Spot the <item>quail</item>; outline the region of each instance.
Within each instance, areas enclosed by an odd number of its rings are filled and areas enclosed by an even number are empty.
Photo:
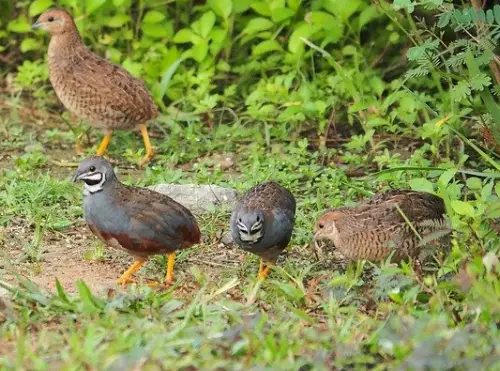
[[[448,222],[445,218],[445,206],[443,200],[439,197],[429,193],[406,190],[391,190],[384,193],[379,194],[355,207],[342,207],[326,210],[319,218],[315,226],[315,239],[327,239],[331,241],[342,257],[348,261],[357,260],[365,260],[376,261],[385,260],[393,252],[392,260],[396,261],[410,258],[417,258],[423,245],[427,242],[440,240],[444,236],[451,232]]]
[[[81,162],[73,178],[73,182],[80,181],[84,182],[83,202],[85,219],[91,231],[109,246],[125,250],[135,258],[134,264],[119,278],[118,283],[124,285],[133,281],[130,277],[144,265],[149,256],[156,254],[168,254],[168,260],[167,271],[165,280],[167,284],[172,283],[175,254],[177,250],[188,248],[200,242],[200,232],[197,222],[189,210],[169,197],[148,189],[125,185],[118,180],[110,163],[103,158],[94,156],[86,159]]]
[[[230,228],[233,239],[242,249],[255,254],[261,257],[258,278],[266,278],[270,268],[269,263],[274,264],[280,253],[286,248],[290,241],[295,221],[296,202],[294,196],[290,191],[273,181],[257,184],[245,194],[233,209],[230,221]]]
[[[46,30],[51,36],[48,51],[48,63],[50,80],[58,98],[66,108],[78,117],[86,120],[93,126],[103,129],[105,134],[97,152],[98,157],[103,155],[111,139],[112,133],[114,129],[127,130],[139,129],[143,138],[146,153],[140,165],[147,163],[153,155],[153,149],[150,142],[146,123],[156,117],[159,112],[149,92],[142,81],[133,77],[124,69],[93,53],[85,46],[70,14],[61,9],[50,9],[42,13],[32,28]]]

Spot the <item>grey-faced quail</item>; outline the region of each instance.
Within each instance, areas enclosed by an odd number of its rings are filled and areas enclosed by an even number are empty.
[[[112,131],[116,129],[127,130],[139,129],[143,137],[146,153],[140,164],[146,164],[153,155],[153,151],[148,134],[146,123],[157,116],[159,112],[149,92],[142,81],[135,78],[122,68],[91,52],[84,44],[70,14],[60,9],[50,9],[41,14],[32,28],[46,30],[51,36],[48,52],[48,61],[50,81],[59,99],[67,109],[78,117],[86,120],[93,126],[104,129],[105,135],[97,151],[98,156],[103,156],[111,139]]]
[[[445,212],[445,206],[443,200],[439,197],[429,193],[406,190],[391,190],[384,193],[379,194],[355,207],[342,207],[326,210],[318,219],[315,226],[315,239],[330,239],[345,260],[364,260],[377,261],[384,260],[394,251],[392,258],[395,262],[409,257],[417,258],[425,242],[438,241],[450,232],[450,227],[444,216]]]
[[[296,203],[293,195],[290,191],[273,180],[256,185],[245,194],[233,209],[230,221],[230,229],[234,241],[243,249],[261,257],[260,267],[258,277],[263,278],[267,277],[270,268],[269,263],[274,264],[280,253],[287,247],[291,238],[295,220]]]
[[[170,284],[173,279],[173,273],[175,254],[177,250],[188,248],[200,242],[200,230],[194,217],[189,210],[169,197],[151,190],[122,184],[117,178],[110,163],[101,157],[91,157],[82,161],[73,178],[73,182],[80,181],[84,182],[84,191],[83,202],[85,218],[91,231],[109,246],[125,250],[135,258],[135,263],[119,278],[118,283],[124,285],[133,281],[131,276],[144,265],[149,256],[156,254],[168,254],[168,263],[165,281]]]

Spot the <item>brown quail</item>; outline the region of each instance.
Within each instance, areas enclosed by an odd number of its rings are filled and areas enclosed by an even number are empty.
[[[422,246],[426,242],[438,240],[450,232],[450,227],[444,216],[445,208],[443,200],[439,197],[429,193],[404,190],[392,190],[379,194],[355,207],[343,207],[326,210],[319,218],[315,226],[315,239],[330,239],[345,260],[364,260],[377,261],[384,260],[393,252],[392,260],[397,261],[410,257],[417,258]]]
[[[91,231],[108,245],[112,247],[123,249],[135,257],[136,261],[119,279],[118,283],[124,285],[132,281],[131,277],[146,261],[149,256],[156,254],[168,254],[168,263],[165,283],[172,283],[175,254],[177,250],[188,248],[200,242],[200,230],[194,217],[189,210],[169,197],[148,189],[129,186],[121,183],[117,178],[110,163],[101,157],[91,157],[82,161],[74,176],[73,181],[82,181],[84,185],[84,198],[83,202],[85,218]]]
[[[41,28],[51,35],[48,51],[49,78],[56,94],[65,107],[78,117],[86,120],[93,126],[104,129],[105,135],[97,151],[98,156],[103,156],[111,139],[112,131],[116,129],[127,130],[139,129],[143,137],[146,153],[140,164],[146,164],[153,155],[153,151],[147,130],[146,123],[158,115],[158,109],[143,82],[133,77],[122,68],[91,52],[84,44],[79,34],[71,15],[60,9],[50,9],[42,13],[32,28]]]
[[[296,203],[293,195],[290,191],[273,181],[269,181],[255,186],[248,191],[233,209],[230,222],[231,233],[234,240],[240,247],[261,257],[261,262],[258,277],[263,278],[267,277],[270,267],[264,263],[274,263],[279,255],[287,246],[291,238],[295,220]]]

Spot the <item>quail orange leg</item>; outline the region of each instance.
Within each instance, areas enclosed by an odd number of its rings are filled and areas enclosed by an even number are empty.
[[[134,283],[135,281],[130,277],[136,272],[145,264],[146,260],[137,259],[122,275],[119,279],[118,278],[117,284],[124,286],[130,283]]]
[[[264,262],[261,258],[260,264],[258,276],[258,278],[262,278],[263,279],[267,278],[268,275],[271,268],[271,267],[264,263]]]
[[[175,252],[168,254],[167,272],[166,274],[165,283],[167,284],[171,284],[173,281],[173,275],[175,259]]]
[[[138,165],[142,166],[149,162],[152,157],[153,157],[154,153],[150,140],[147,128],[148,127],[144,124],[143,124],[139,126],[143,139],[146,152],[145,156],[143,158]]]
[[[105,132],[105,136],[104,136],[102,141],[97,151],[97,156],[103,156],[110,142],[112,135],[112,131],[110,130],[106,130]]]

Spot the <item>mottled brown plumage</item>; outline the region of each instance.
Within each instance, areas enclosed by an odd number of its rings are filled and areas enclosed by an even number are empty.
[[[444,216],[445,212],[445,207],[442,199],[429,193],[404,190],[392,190],[375,196],[356,207],[343,207],[326,210],[317,221],[315,228],[315,238],[320,239],[327,239],[332,241],[335,247],[346,260],[365,260],[376,261],[385,260],[394,250],[393,260],[398,261],[409,257],[416,258],[425,244],[439,239],[450,232],[450,228]]]
[[[49,77],[56,94],[65,107],[78,117],[86,120],[93,126],[102,128],[106,134],[98,150],[98,155],[103,155],[110,140],[112,131],[116,129],[127,130],[140,129],[143,136],[146,149],[146,155],[142,162],[147,162],[153,154],[145,124],[158,115],[158,110],[149,92],[142,81],[133,77],[122,68],[91,52],[82,41],[72,17],[65,10],[51,9],[44,12],[33,26],[48,31],[51,36],[48,52]]]

